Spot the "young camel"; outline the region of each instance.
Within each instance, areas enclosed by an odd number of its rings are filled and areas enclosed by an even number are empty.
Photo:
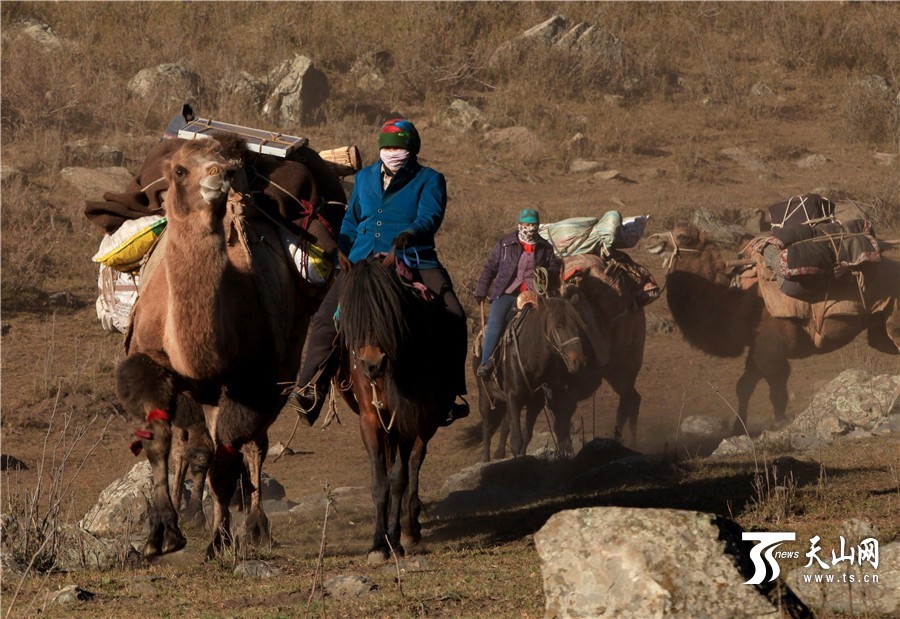
[[[773,317],[759,293],[757,283],[746,289],[731,288],[725,262],[717,245],[692,224],[680,223],[670,232],[651,235],[648,239],[648,251],[666,257],[668,265],[666,283],[668,303],[674,319],[690,344],[708,354],[720,357],[738,357],[748,348],[744,371],[737,382],[738,416],[732,431],[736,434],[745,432],[749,400],[758,382],[764,378],[768,384],[776,423],[784,423],[788,398],[789,360],[827,353],[845,346],[863,331],[869,329],[869,344],[884,353],[899,354],[900,341],[900,264],[890,261],[861,264],[866,287],[867,307],[878,309],[868,314],[827,316],[821,318],[821,310],[808,319]]]
[[[288,265],[273,224],[231,190],[233,182],[241,185],[241,146],[236,137],[188,141],[171,156],[164,169],[169,188],[165,206],[169,222],[156,252],[163,252],[159,265],[146,280],[134,309],[131,330],[126,339],[126,357],[116,367],[116,390],[128,412],[146,421],[145,430],[137,432],[152,467],[153,487],[149,536],[143,551],[146,557],[177,551],[185,545],[168,484],[168,459],[175,435],[177,447],[189,433],[197,435],[197,415],[185,415],[175,402],[185,394],[202,407],[204,422],[215,449],[208,476],[214,500],[213,537],[206,554],[210,556],[231,542],[229,504],[240,472],[242,451],[248,463],[252,493],[245,525],[248,540],[256,544],[269,542],[268,523],[259,499],[261,469],[268,447],[267,430],[284,404],[283,384],[294,381],[309,315],[308,299],[301,297],[296,271]],[[264,286],[256,276],[263,271],[270,275]]]

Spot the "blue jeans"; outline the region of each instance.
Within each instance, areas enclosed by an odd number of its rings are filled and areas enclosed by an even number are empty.
[[[504,330],[508,314],[516,301],[518,295],[510,294],[504,294],[491,302],[490,312],[485,329],[482,358],[482,364],[487,363],[496,348]]]

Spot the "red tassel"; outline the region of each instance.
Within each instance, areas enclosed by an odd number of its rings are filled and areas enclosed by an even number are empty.
[[[147,423],[151,422],[155,420],[160,420],[168,422],[170,421],[170,417],[168,413],[160,409],[152,409],[147,415]]]
[[[241,456],[240,451],[231,446],[223,444],[219,444],[216,449],[215,456],[218,459],[233,459]]]

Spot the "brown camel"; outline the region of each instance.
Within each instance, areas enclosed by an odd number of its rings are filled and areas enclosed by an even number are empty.
[[[870,345],[884,352],[897,355],[900,345],[900,264],[886,260],[879,263],[864,263],[860,268],[864,277],[868,307],[879,311],[853,315],[822,315],[823,305],[807,319],[773,317],[760,294],[758,282],[744,289],[730,287],[730,278],[719,247],[700,230],[691,224],[680,223],[670,232],[655,234],[648,238],[649,251],[666,257],[668,268],[666,283],[668,303],[674,319],[690,344],[712,356],[738,357],[749,347],[744,372],[737,382],[738,414],[740,418],[734,425],[733,433],[746,432],[748,402],[757,384],[763,378],[768,383],[776,424],[784,423],[788,397],[789,360],[830,352],[845,346],[864,330],[868,329]],[[855,283],[851,282],[854,294],[859,297]]]
[[[126,341],[126,357],[116,367],[116,387],[119,398],[130,413],[147,421],[139,435],[152,467],[153,489],[149,535],[143,554],[150,556],[176,551],[185,545],[168,487],[168,458],[174,442],[181,451],[192,434],[200,445],[204,440],[195,415],[185,414],[177,399],[185,394],[202,407],[204,424],[214,448],[208,476],[214,500],[213,538],[206,553],[210,556],[231,542],[229,503],[240,474],[242,452],[248,463],[252,493],[244,529],[250,542],[269,542],[268,523],[259,499],[261,469],[268,446],[267,430],[284,404],[283,386],[294,381],[312,300],[300,292],[296,271],[288,264],[272,221],[231,188],[243,187],[242,148],[236,137],[222,137],[185,142],[167,161],[164,174],[169,186],[166,202],[168,226],[155,253],[159,264],[144,280]],[[183,479],[184,463],[175,466]],[[200,499],[202,485],[193,494]]]

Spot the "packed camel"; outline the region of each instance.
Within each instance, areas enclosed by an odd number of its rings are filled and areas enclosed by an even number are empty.
[[[648,250],[665,258],[667,271],[666,280],[667,301],[674,320],[689,343],[707,354],[719,357],[738,357],[747,351],[744,373],[737,380],[738,416],[733,433],[747,432],[747,414],[750,397],[761,379],[768,383],[776,424],[784,424],[788,397],[788,379],[790,375],[790,359],[798,359],[834,351],[846,345],[864,331],[868,331],[870,346],[889,354],[897,354],[900,346],[900,264],[887,260],[859,265],[865,284],[865,305],[870,311],[858,313],[829,313],[837,298],[857,298],[861,294],[856,279],[850,276],[844,289],[832,289],[831,297],[810,305],[808,317],[775,317],[760,291],[761,283],[757,277],[748,288],[733,287],[731,274],[719,246],[702,230],[691,224],[681,222],[671,231],[651,235],[647,241]],[[791,301],[775,290],[773,307],[779,302]]]
[[[259,496],[262,466],[268,447],[267,430],[284,404],[283,383],[292,381],[298,367],[309,311],[280,248],[270,243],[278,235],[271,223],[237,192],[247,180],[241,177],[243,150],[237,138],[184,141],[165,163],[167,229],[154,252],[154,269],[145,269],[141,294],[135,306],[125,345],[127,356],[116,367],[116,392],[129,413],[146,424],[137,434],[152,466],[153,488],[149,536],[143,552],[148,557],[180,550],[186,543],[178,524],[177,503],[181,488],[169,488],[168,472],[173,440],[188,432],[190,441],[202,445],[206,432],[213,445],[208,481],[214,498],[213,537],[207,553],[213,554],[232,542],[228,507],[241,472],[242,453],[249,468],[252,493],[245,525],[248,540],[268,541],[268,524]],[[187,397],[202,406],[202,421],[183,413],[193,408],[175,406],[178,397]],[[257,278],[262,271],[269,274],[265,288]],[[174,462],[175,470],[182,470],[183,462]]]

